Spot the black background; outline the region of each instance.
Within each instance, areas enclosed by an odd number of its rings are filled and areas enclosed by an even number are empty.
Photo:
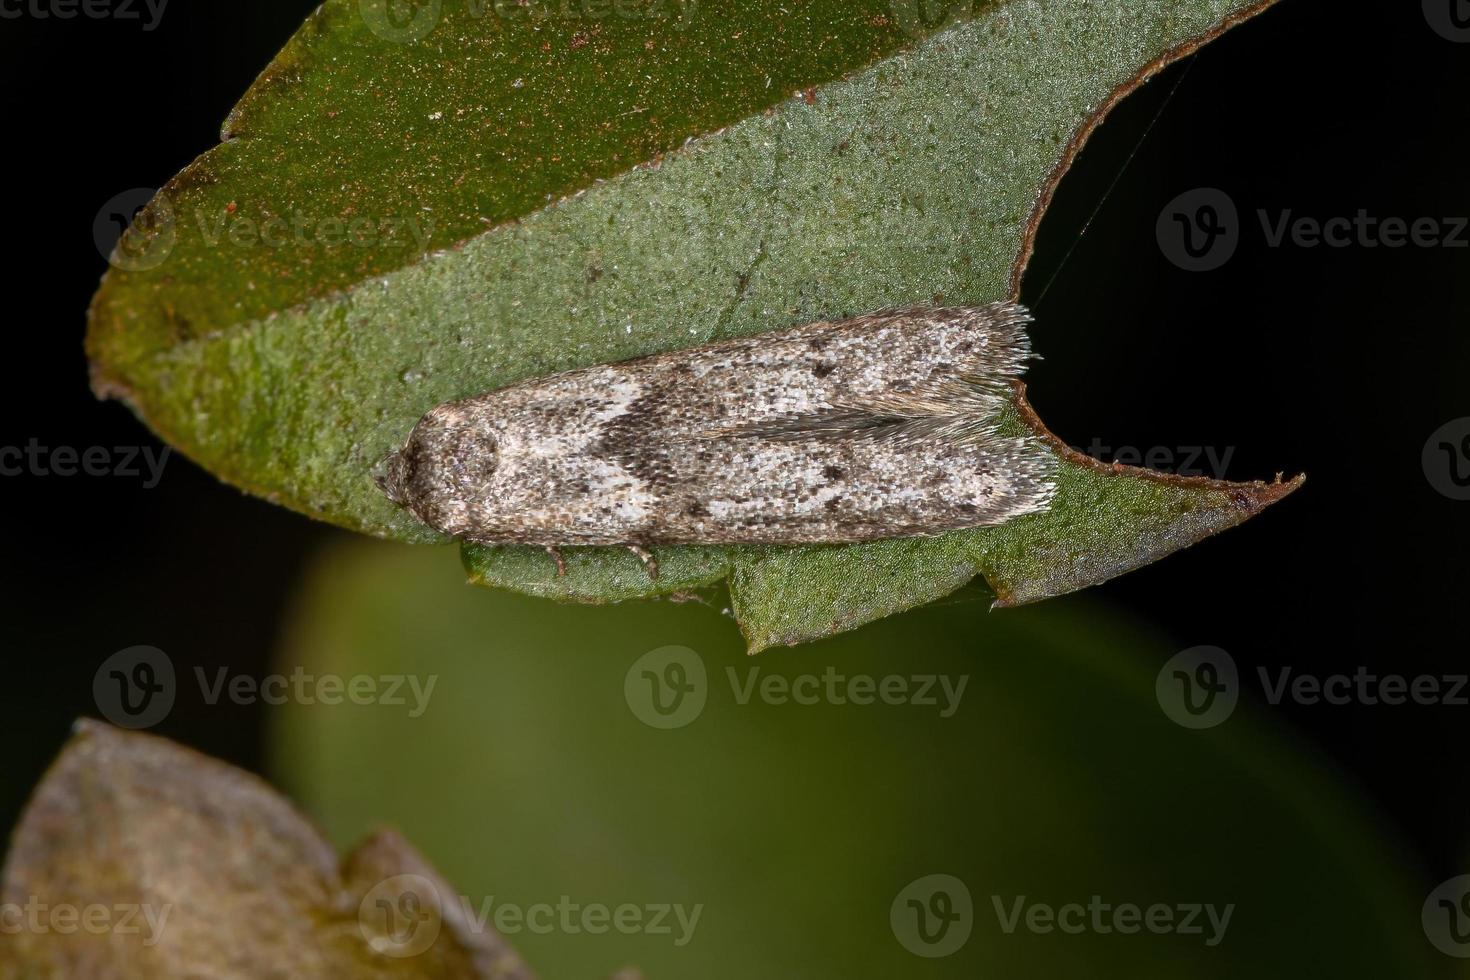
[[[1095,594],[1161,626],[1180,647],[1209,642],[1231,651],[1245,675],[1288,662],[1301,672],[1464,673],[1468,503],[1446,500],[1426,480],[1419,457],[1431,431],[1470,412],[1466,383],[1470,248],[1453,248],[1269,247],[1255,213],[1415,218],[1469,216],[1470,45],[1441,38],[1416,2],[1368,5],[1286,0],[1163,74],[1114,111],[1061,185],[1022,293],[1040,314],[1031,398],[1052,428],[1074,445],[1234,448],[1227,475],[1238,480],[1306,471],[1306,488],[1245,526],[1097,589]],[[242,4],[173,0],[156,31],[113,21],[0,20],[0,132],[4,132],[6,377],[0,445],[158,445],[122,405],[92,399],[82,349],[85,307],[106,264],[92,243],[91,224],[102,203],[127,188],[157,186],[217,141],[219,121],[315,4],[310,0]],[[333,530],[240,494],[177,457],[156,490],[129,479],[8,478],[1,481],[8,552],[0,598],[6,669],[0,695],[0,827],[8,828],[76,716],[93,713],[91,674],[108,653],[141,642],[167,649],[184,672],[199,664],[259,673],[276,639],[283,607],[306,555]],[[1368,796],[1389,828],[1417,847],[1418,872],[1430,883],[1467,870],[1465,727],[1470,707],[1285,705],[1277,710],[1328,766]],[[1178,269],[1160,251],[1154,224],[1166,202],[1198,186],[1224,189],[1241,211],[1241,245],[1224,268],[1199,274]],[[181,704],[161,730],[174,738],[252,768],[261,760],[259,708]]]

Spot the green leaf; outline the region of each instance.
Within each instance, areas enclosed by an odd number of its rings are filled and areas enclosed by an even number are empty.
[[[1059,177],[1106,109],[1158,68],[1266,5],[1255,0],[958,3],[937,19],[926,0],[760,0],[721,6],[660,0],[580,7],[451,0],[410,5],[423,20],[393,20],[380,0],[328,0],[255,84],[225,126],[226,141],[172,180],[124,239],[93,306],[88,340],[97,391],[124,398],[160,435],[226,480],[305,513],[377,535],[418,542],[436,539],[377,492],[370,469],[432,405],[555,371],[934,298],[974,305],[1016,294],[1039,219]],[[1249,517],[1296,485],[1224,484],[1100,466],[1054,443],[1063,475],[1053,510],[994,529],[850,548],[657,550],[664,575],[652,583],[632,557],[613,550],[574,554],[564,580],[540,553],[521,548],[466,548],[474,580],[544,596],[594,601],[683,593],[728,579],[733,607],[753,649],[826,635],[941,596],[982,573],[1004,603],[1030,601],[1105,580]],[[1018,388],[1015,423],[1048,437]]]

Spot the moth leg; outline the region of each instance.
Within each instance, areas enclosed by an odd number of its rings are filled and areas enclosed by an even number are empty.
[[[545,550],[555,563],[558,577],[564,577],[567,573],[567,568],[565,560],[559,548],[553,545],[545,545]]]
[[[641,560],[651,580],[656,581],[659,576],[659,568],[657,560],[650,551],[636,544],[629,544],[625,546]]]

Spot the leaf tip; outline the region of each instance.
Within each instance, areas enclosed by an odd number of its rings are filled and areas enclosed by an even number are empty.
[[[1306,474],[1300,473],[1287,480],[1283,480],[1283,474],[1278,471],[1273,481],[1266,483],[1261,481],[1231,485],[1229,492],[1232,502],[1250,516],[1290,495],[1302,486],[1306,480]]]

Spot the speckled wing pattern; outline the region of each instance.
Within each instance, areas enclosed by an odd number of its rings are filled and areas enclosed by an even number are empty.
[[[906,309],[830,321],[531,380],[434,408],[418,423],[404,448],[389,458],[383,489],[431,527],[478,543],[560,545],[708,543],[837,543],[923,535],[1002,522],[1047,508],[1054,489],[1050,454],[1031,438],[999,436],[994,426],[1030,353],[1025,328],[1030,316],[1017,304],[1001,303],[982,307]]]

